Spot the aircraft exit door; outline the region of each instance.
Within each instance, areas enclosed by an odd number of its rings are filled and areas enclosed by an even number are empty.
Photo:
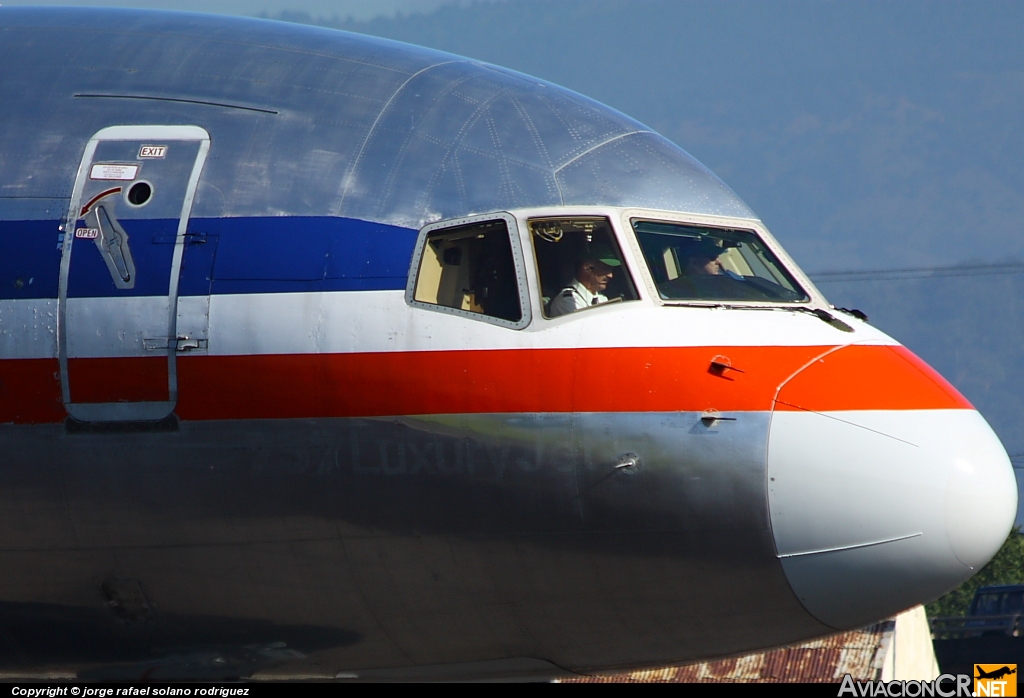
[[[171,415],[177,399],[176,369],[178,284],[188,222],[195,193],[210,144],[208,132],[197,126],[137,126],[109,126],[91,137],[80,165],[64,230],[60,276],[58,339],[63,401],[70,416],[83,422],[154,421]]]

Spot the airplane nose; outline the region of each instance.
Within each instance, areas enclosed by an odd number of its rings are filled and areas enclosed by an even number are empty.
[[[856,628],[942,595],[976,573],[999,549],[1014,522],[1017,506],[1017,490],[1011,464],[999,440],[979,413],[945,380],[904,347],[848,346],[825,354],[788,380],[777,393],[769,440],[767,476],[771,522],[778,555],[793,589],[809,613],[836,629]]]
[[[947,534],[953,553],[961,563],[976,572],[993,557],[1004,541],[1015,519],[1018,502],[1016,484],[1009,459],[997,437],[976,411],[969,414],[975,423],[973,437],[954,439],[946,455],[951,467],[946,499],[946,518]]]

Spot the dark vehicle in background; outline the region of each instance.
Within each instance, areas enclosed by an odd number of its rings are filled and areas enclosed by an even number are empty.
[[[973,663],[1011,663],[1024,664],[1024,638],[1022,634],[1024,622],[1024,585],[983,586],[976,591],[969,607],[967,616],[934,618],[930,622],[936,658],[943,673],[956,673],[973,674]]]
[[[1024,585],[1002,585],[978,588],[975,593],[968,610],[968,615],[963,617],[943,617],[932,619],[931,630],[935,639],[965,638],[998,635],[1017,637],[1021,635],[1022,616],[1024,616]]]
[[[970,624],[973,628],[980,626],[984,633],[997,633],[1015,636],[1020,636],[1020,620],[1024,612],[1024,585],[1005,585],[1001,586],[983,587],[977,590],[970,606],[968,618],[972,619]]]

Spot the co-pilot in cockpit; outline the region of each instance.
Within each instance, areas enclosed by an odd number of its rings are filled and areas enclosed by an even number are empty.
[[[602,217],[564,217],[532,219],[529,224],[542,292],[544,313],[548,317],[556,317],[613,301],[636,300],[638,296],[625,266],[609,221]]]
[[[589,306],[606,303],[610,300],[604,293],[618,268],[622,266],[621,262],[608,246],[597,243],[591,243],[584,246],[576,264],[573,278],[570,284],[561,290],[548,304],[548,314],[553,318],[583,309]]]

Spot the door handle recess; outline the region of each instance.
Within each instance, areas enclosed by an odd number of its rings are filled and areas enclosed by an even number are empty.
[[[177,337],[176,350],[180,352],[186,352],[198,350],[205,350],[208,345],[208,340],[204,339],[184,337]]]

